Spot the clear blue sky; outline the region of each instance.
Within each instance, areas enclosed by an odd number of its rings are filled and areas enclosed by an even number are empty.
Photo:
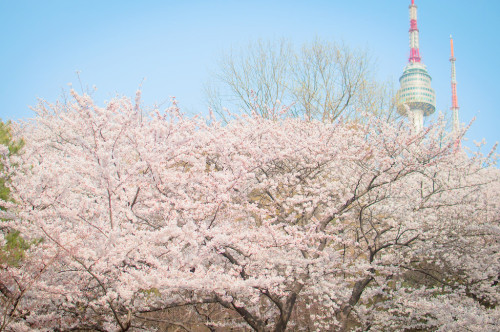
[[[144,78],[143,95],[146,104],[160,103],[175,95],[184,110],[193,113],[206,113],[203,87],[223,50],[245,45],[251,40],[287,38],[296,44],[318,39],[344,42],[354,47],[368,48],[377,63],[376,71],[381,79],[392,79],[396,84],[408,58],[408,6],[411,0],[277,0],[190,1],[116,0],[0,0],[0,119],[14,120],[32,117],[33,113],[28,106],[36,104],[38,97],[55,102],[69,83],[78,88],[77,70],[85,86],[97,86],[100,100],[108,99],[117,93],[132,96]],[[477,119],[468,135],[471,140],[487,139],[489,146],[500,139],[500,111],[497,103],[500,93],[499,70],[500,42],[498,20],[500,1],[486,0],[416,0],[418,8],[422,58],[433,78],[433,86],[437,94],[437,109],[448,112],[451,102],[450,92],[449,35],[454,35],[461,122],[469,122],[475,115]]]

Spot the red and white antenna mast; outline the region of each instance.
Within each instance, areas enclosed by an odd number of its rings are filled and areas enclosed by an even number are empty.
[[[409,5],[410,19],[410,28],[409,32],[410,46],[410,53],[409,62],[420,62],[421,58],[419,52],[419,31],[417,25],[417,7],[414,2],[414,0],[412,0],[410,7]]]
[[[456,74],[455,63],[454,50],[453,39],[451,35],[450,36],[450,40],[451,54],[450,58],[451,68],[451,78],[452,100],[452,106],[451,106],[453,121],[453,129],[454,133],[457,133],[460,128],[459,127],[459,121],[458,112],[459,108],[457,98],[456,83],[457,85],[456,78]]]

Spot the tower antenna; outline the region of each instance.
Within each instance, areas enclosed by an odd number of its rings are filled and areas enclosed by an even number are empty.
[[[456,84],[457,85],[456,79],[456,75],[455,62],[456,60],[454,56],[454,48],[453,39],[450,34],[450,42],[451,54],[450,58],[451,68],[451,79],[452,101],[452,107],[451,105],[453,124],[453,131],[456,135],[459,129],[459,118],[458,114],[459,108],[457,98]]]
[[[410,7],[409,6],[410,12],[410,28],[409,32],[410,42],[410,53],[409,62],[420,62],[421,60],[419,49],[419,32],[417,22],[417,7],[414,3],[414,0],[412,0]]]

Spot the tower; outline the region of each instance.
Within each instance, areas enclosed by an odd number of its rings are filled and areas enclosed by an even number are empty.
[[[423,117],[434,113],[436,100],[435,93],[431,86],[431,77],[427,71],[426,67],[421,61],[419,49],[419,31],[417,25],[417,7],[413,0],[409,6],[410,20],[409,38],[410,42],[410,54],[408,63],[405,68],[402,75],[399,80],[400,84],[400,88],[397,93],[396,98],[398,112],[403,115],[409,117],[412,121],[417,132],[423,129]]]
[[[455,62],[453,38],[450,34],[450,42],[451,54],[450,58],[451,68],[451,79],[452,101],[452,105],[451,107],[453,123],[453,134],[457,134],[460,128],[459,119],[459,113],[458,115],[459,108],[457,98],[456,83],[457,85],[456,78]]]

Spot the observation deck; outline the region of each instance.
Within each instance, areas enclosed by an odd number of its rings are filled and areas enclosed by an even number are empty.
[[[405,68],[403,73],[399,80],[400,84],[400,88],[397,93],[396,97],[397,111],[402,115],[408,116],[407,111],[408,109],[419,114],[421,116],[427,116],[435,112],[436,98],[435,92],[431,85],[431,77],[428,73],[425,65],[420,62],[409,62]]]

